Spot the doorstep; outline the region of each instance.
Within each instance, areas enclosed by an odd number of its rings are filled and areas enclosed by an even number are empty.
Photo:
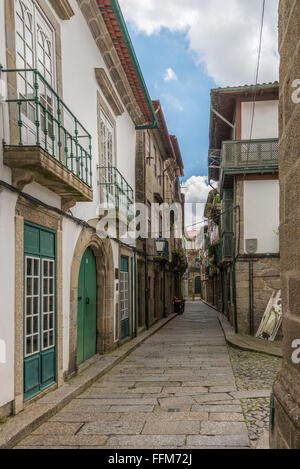
[[[178,315],[172,314],[155,323],[151,328],[112,352],[105,355],[99,355],[97,360],[74,377],[55,390],[42,397],[17,415],[8,418],[7,422],[0,425],[0,449],[10,449],[29,434],[37,428],[44,422],[53,416],[69,403],[73,399],[83,392],[96,381],[108,372],[122,361],[140,345],[164,326],[170,321]]]

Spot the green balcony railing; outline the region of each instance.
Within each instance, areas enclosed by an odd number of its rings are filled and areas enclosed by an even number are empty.
[[[222,151],[222,161],[221,165],[223,169],[230,168],[230,169],[247,168],[252,169],[259,168],[264,169],[278,167],[279,144],[278,139],[265,139],[263,140],[253,140],[227,141],[223,142]]]
[[[117,168],[112,166],[98,166],[98,182],[100,189],[100,202],[104,209],[116,209],[125,214],[130,219],[134,219],[134,192],[132,188]]]
[[[62,164],[90,187],[92,186],[92,153],[91,136],[53,88],[37,69],[5,69],[0,65],[0,73],[15,74],[19,94],[14,98],[6,100],[10,108],[11,114],[16,116],[18,131],[18,142],[12,143],[22,146],[39,146]]]

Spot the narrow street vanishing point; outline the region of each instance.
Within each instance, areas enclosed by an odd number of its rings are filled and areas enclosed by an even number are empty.
[[[201,301],[187,303],[185,314],[175,318],[138,348],[122,362],[16,446],[16,448],[112,448],[116,449],[123,448],[250,448],[261,433],[254,432],[256,422],[263,431],[264,422],[263,410],[259,408],[262,402],[269,401],[272,379],[281,360],[228,348],[215,311]],[[246,369],[248,363],[250,368],[254,354],[256,363],[254,381]],[[253,411],[243,414],[246,401]],[[263,378],[268,365],[272,368],[268,378]],[[259,378],[259,358],[263,363]],[[239,353],[244,355],[240,366]],[[231,359],[234,363],[235,377],[231,365]]]

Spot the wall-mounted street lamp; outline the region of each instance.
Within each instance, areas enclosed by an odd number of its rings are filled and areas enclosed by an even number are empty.
[[[156,250],[158,254],[162,255],[165,250],[166,244],[167,241],[163,238],[159,237],[161,238],[159,238],[155,240]]]

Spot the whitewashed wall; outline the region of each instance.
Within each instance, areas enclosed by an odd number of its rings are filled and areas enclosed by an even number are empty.
[[[14,216],[15,211],[16,195],[9,191],[0,187],[0,292],[1,296],[0,319],[0,407],[14,399],[14,351],[15,323],[14,319],[15,303],[14,289],[15,281],[15,239]],[[11,173],[10,169],[3,166],[3,159],[2,140],[8,138],[7,114],[7,108],[4,103],[0,103],[0,180],[11,183]],[[5,31],[4,10],[4,2],[0,1],[0,63],[6,67]],[[5,95],[6,90],[5,83],[1,83],[1,92]],[[3,73],[0,77],[3,80]]]
[[[62,222],[62,226],[63,238],[62,242],[63,258],[62,266],[63,282],[63,354],[63,371],[67,371],[69,366],[69,338],[70,316],[70,296],[71,274],[71,269],[75,247],[81,232],[82,228],[81,226],[77,225],[72,221],[66,218],[64,218]]]
[[[61,25],[62,39],[63,100],[92,136],[93,178],[94,201],[90,203],[79,203],[71,210],[73,215],[86,221],[96,218],[98,201],[97,168],[99,162],[97,124],[97,90],[104,97],[96,81],[94,69],[98,67],[103,67],[109,76],[107,69],[78,5],[76,0],[69,0],[76,15],[68,21],[61,21],[52,9],[53,14]],[[6,348],[6,363],[0,363],[0,383],[5,385],[0,385],[0,407],[14,398],[14,338],[15,258],[15,243],[14,228],[16,195],[4,190],[0,195],[0,289],[1,297],[0,320],[0,340],[4,341]],[[81,229],[78,225],[69,220],[63,219],[63,361],[64,371],[68,369],[69,355],[70,276],[73,254]],[[135,126],[126,110],[123,115],[116,118],[117,126],[117,165],[120,171],[131,186],[135,190]],[[34,183],[23,188],[25,192],[54,207],[60,207],[60,197],[38,184]],[[0,63],[6,66],[5,26],[4,17],[4,1],[0,0]],[[6,105],[0,103],[0,142],[4,138],[9,143],[9,132]],[[11,170],[3,165],[2,145],[0,145],[0,178],[11,184]],[[118,247],[117,243],[112,243],[115,268],[118,267]]]
[[[0,326],[0,340],[5,350],[5,355],[4,359],[0,357],[0,407],[14,399],[14,365],[15,323],[14,319],[15,305],[15,229],[14,220],[15,207],[17,196],[11,192],[4,190],[0,193],[0,283],[1,287]]]
[[[252,138],[257,139],[278,138],[278,100],[274,100],[270,101],[256,101],[255,106],[253,128]],[[242,140],[246,140],[250,138],[250,133],[252,117],[252,112],[254,105],[252,102],[242,102],[241,120]]]
[[[71,0],[70,2],[75,14],[69,21],[61,21],[62,31],[62,59],[63,81],[63,99],[87,130],[92,135],[93,157],[93,177],[94,199],[93,203],[79,203],[72,211],[75,216],[86,220],[95,218],[98,200],[97,179],[97,164],[99,164],[97,124],[97,90],[106,101],[96,81],[94,69],[98,67],[104,68],[109,76],[106,66],[78,5],[76,0]],[[134,190],[135,188],[135,126],[126,110],[123,115],[116,118],[117,128],[117,167]],[[73,46],[76,40],[76,47]]]
[[[244,239],[258,239],[258,253],[279,253],[279,237],[277,233],[279,226],[279,180],[265,180],[263,181],[244,181]]]

